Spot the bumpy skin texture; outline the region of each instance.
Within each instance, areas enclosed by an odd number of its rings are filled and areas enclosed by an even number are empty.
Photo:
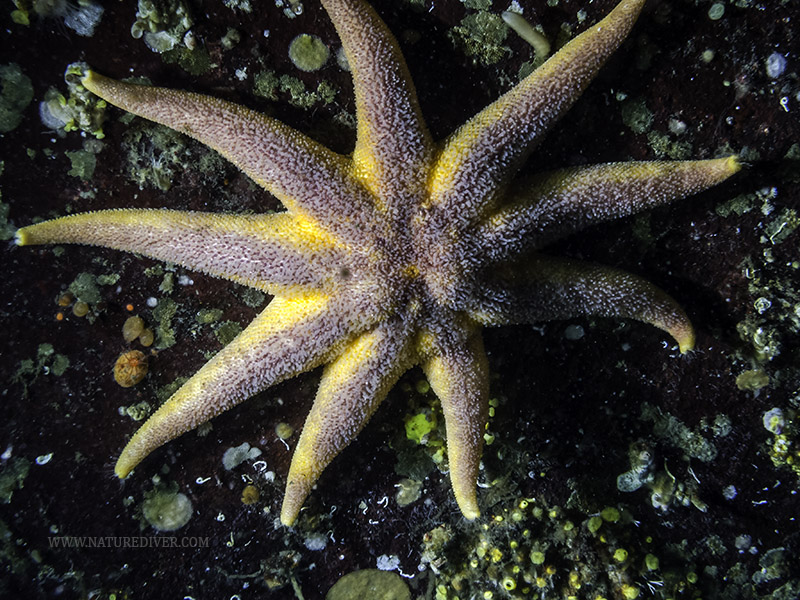
[[[565,112],[632,28],[645,0],[623,0],[605,19],[570,42],[540,68],[437,145],[432,141],[421,114],[413,84],[395,39],[370,6],[361,0],[322,0],[342,40],[354,79],[358,125],[356,148],[351,158],[339,155],[277,121],[232,104],[198,94],[127,84],[89,73],[83,83],[89,90],[123,109],[181,131],[214,148],[283,202],[285,214],[228,215],[160,210],[113,210],[69,216],[20,229],[18,244],[86,243],[137,252],[252,286],[275,296],[265,310],[165,403],[132,437],[115,466],[118,477],[124,477],[153,450],[274,383],[326,364],[314,405],[299,439],[290,468],[281,519],[291,525],[323,469],[358,434],[402,373],[420,363],[442,405],[447,431],[450,472],[456,502],[468,520],[479,515],[476,486],[488,400],[488,367],[481,337],[481,326],[560,319],[586,314],[638,319],[665,330],[685,353],[693,347],[694,333],[685,312],[668,295],[639,277],[614,269],[537,254],[542,246],[592,224],[624,216],[695,193],[726,179],[740,168],[735,158],[680,162],[634,162],[565,169],[528,179],[512,180],[519,166],[550,126]]]

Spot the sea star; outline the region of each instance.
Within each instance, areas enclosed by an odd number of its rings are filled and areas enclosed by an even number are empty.
[[[672,298],[645,280],[619,270],[538,254],[540,247],[591,224],[627,215],[709,188],[740,169],[736,158],[679,162],[631,162],[571,168],[513,181],[512,177],[551,124],[565,112],[631,30],[645,0],[622,0],[603,20],[572,40],[547,62],[441,142],[434,143],[423,120],[410,75],[397,42],[373,9],[362,0],[321,0],[342,41],[354,80],[358,136],[352,157],[339,155],[275,120],[234,104],[197,94],[118,82],[89,71],[82,85],[114,105],[187,134],[217,150],[283,203],[286,213],[237,215],[161,210],[110,210],[69,216],[19,229],[18,244],[86,243],[135,252],[202,271],[268,292],[275,297],[244,331],[196,373],[133,436],[117,461],[116,472],[122,479],[153,450],[277,382],[325,364],[317,395],[293,455],[281,515],[282,523],[292,524],[323,469],[358,434],[402,373],[420,364],[444,410],[450,474],[456,502],[467,520],[480,515],[475,490],[488,405],[488,368],[481,335],[481,326],[544,321],[588,314],[639,319],[669,332],[684,353],[694,346],[694,332],[686,315]]]

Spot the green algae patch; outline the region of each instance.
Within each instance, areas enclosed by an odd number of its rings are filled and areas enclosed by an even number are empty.
[[[54,354],[51,367],[51,373],[56,376],[62,376],[69,366],[70,362],[67,356],[60,354]]]
[[[55,376],[60,376],[64,374],[69,367],[70,362],[67,356],[55,352],[53,345],[48,343],[43,343],[38,346],[37,350],[36,359],[25,359],[21,360],[17,369],[10,379],[14,382],[22,384],[24,391],[24,395],[27,396],[27,387],[35,381],[42,374],[47,375],[51,374]]]
[[[201,325],[211,324],[218,321],[222,317],[223,311],[220,309],[201,309],[197,314],[195,318],[197,323]]]
[[[731,216],[741,216],[756,208],[755,194],[741,194],[723,202],[716,206],[715,211],[718,215],[724,218]]]
[[[642,134],[647,132],[651,127],[653,120],[653,114],[646,105],[645,100],[641,99],[629,99],[624,102],[622,106],[621,113],[623,123],[636,134]]]
[[[24,482],[29,472],[31,463],[29,460],[19,457],[15,457],[3,464],[0,470],[0,502],[6,504],[10,503],[14,492],[24,486]]]
[[[240,293],[236,294],[242,302],[247,306],[251,308],[258,308],[262,306],[266,300],[266,295],[262,292],[254,288],[246,287],[240,289]]]
[[[306,34],[300,34],[291,41],[288,52],[290,60],[299,69],[306,72],[312,72],[321,69],[327,62],[331,53],[328,48],[320,38],[314,35]]]
[[[673,140],[666,134],[655,131],[650,131],[647,135],[648,144],[657,158],[667,158],[675,160],[686,160],[691,158],[693,154],[693,149],[690,142],[683,140]]]
[[[127,166],[129,179],[137,184],[140,189],[151,188],[167,191],[171,188],[174,179],[187,170],[198,173],[207,181],[216,179],[226,168],[219,154],[189,141],[187,137],[165,126],[139,121],[124,134],[123,144],[127,154]]]
[[[44,125],[64,134],[74,131],[80,131],[100,139],[104,137],[102,126],[106,118],[107,103],[103,100],[90,92],[83,86],[82,81],[88,69],[88,64],[80,62],[76,62],[67,66],[64,75],[64,80],[67,86],[67,96],[52,86],[45,94],[44,99],[40,106],[40,116]]]
[[[600,516],[604,522],[615,523],[619,521],[621,516],[620,512],[617,508],[613,507],[606,507],[601,511]]]
[[[96,276],[87,272],[82,272],[69,284],[68,289],[77,301],[86,303],[91,306],[93,310],[89,311],[86,317],[92,323],[98,314],[96,309],[102,298],[100,286],[111,286],[116,284],[119,279],[119,275],[111,273]]]
[[[230,343],[237,336],[241,333],[242,329],[241,325],[232,321],[227,321],[222,323],[215,329],[214,333],[219,342],[224,346]]]
[[[75,299],[91,305],[96,304],[101,301],[101,296],[96,276],[87,272],[82,272],[69,284],[68,289],[73,295]]]
[[[481,12],[465,16],[460,23],[448,32],[448,36],[455,47],[461,50],[477,63],[487,66],[498,62],[510,53],[509,48],[504,45],[508,31],[508,27],[500,16],[487,12]]]
[[[423,412],[415,415],[408,415],[405,419],[405,429],[407,438],[417,444],[420,444],[426,441],[431,432],[435,430],[437,425],[437,420],[435,414],[428,414]]]
[[[175,332],[172,328],[172,321],[177,311],[177,304],[172,300],[168,298],[161,298],[152,312],[153,318],[157,324],[155,332],[156,336],[155,347],[160,350],[173,346],[176,342]]]
[[[230,50],[241,42],[241,35],[239,31],[233,28],[229,27],[227,30],[225,35],[220,39],[220,43],[225,50]]]
[[[410,411],[404,418],[404,427],[402,432],[398,432],[392,444],[397,453],[396,456],[395,473],[410,480],[423,481],[433,469],[438,467],[445,470],[447,465],[444,423],[437,401],[432,397],[417,398],[422,404],[417,407],[409,407]],[[411,385],[406,387],[405,392],[413,393]],[[411,404],[417,404],[414,399]]]
[[[151,51],[158,53],[164,53],[183,43],[189,42],[186,36],[194,23],[188,3],[181,0],[139,0],[138,3],[135,22],[131,27],[131,36],[135,39],[142,39]]]
[[[193,75],[200,75],[208,71],[213,65],[208,51],[199,44],[191,29],[194,23],[188,2],[181,0],[139,0],[135,21],[131,28],[131,36],[135,39],[142,39],[150,50],[161,55],[164,63],[176,63],[183,69]]]
[[[69,365],[69,359],[64,355],[56,353],[52,344],[46,343],[41,343],[37,350],[37,370],[49,374],[60,376],[65,372]]]
[[[17,228],[8,220],[10,213],[10,205],[3,202],[2,199],[2,188],[0,188],[0,240],[6,241],[15,237]],[[4,173],[5,162],[0,160],[0,176]]]
[[[420,446],[403,448],[397,451],[396,462],[394,470],[397,475],[413,480],[424,481],[437,466],[428,452],[425,452],[424,447]]]
[[[603,523],[603,517],[595,515],[589,518],[586,525],[589,532],[594,534],[602,527]],[[536,562],[532,557],[534,564],[542,564],[544,558],[542,554],[542,558],[540,562]]]
[[[274,71],[270,70],[266,70],[255,74],[253,88],[253,92],[257,95],[272,101],[277,101],[280,88],[280,79]]]
[[[183,70],[192,75],[198,76],[207,72],[215,66],[208,51],[204,48],[198,47],[191,49],[183,47],[178,47],[163,53],[162,57],[165,63],[170,64],[178,64]]]
[[[145,269],[144,272],[145,276],[152,278],[153,277],[162,277],[164,272],[164,268],[162,264],[157,264],[152,266]]]
[[[396,484],[397,491],[395,499],[399,507],[404,507],[410,505],[421,497],[423,487],[422,482],[408,478],[404,478]]]
[[[461,0],[465,7],[469,9],[480,10],[488,10],[491,8],[492,2],[491,0]]]
[[[164,274],[164,275],[158,289],[162,293],[166,294],[170,294],[174,291],[175,275],[173,272],[169,271]]]
[[[142,515],[145,521],[158,531],[174,531],[186,525],[192,516],[193,508],[190,500],[186,495],[178,492],[178,486],[174,483],[168,484],[158,483],[154,489],[146,492],[141,507]]]
[[[540,66],[541,63],[535,61],[526,61],[522,63],[518,71],[517,77],[520,82],[524,79]]]
[[[189,162],[190,154],[185,137],[164,126],[150,123],[144,123],[130,129],[124,135],[123,144],[127,152],[129,178],[142,189],[151,188],[167,191],[171,188],[173,179],[177,173],[184,169]]]
[[[71,165],[68,175],[79,178],[84,181],[90,180],[94,174],[97,162],[94,154],[85,150],[80,150],[72,152],[68,151],[64,153],[70,161]]]
[[[8,216],[10,212],[10,206],[0,201],[0,240],[7,241],[15,237],[17,228],[8,221]]]
[[[119,274],[105,274],[97,276],[97,281],[99,285],[105,286],[109,286],[114,285],[118,282],[120,278]]]
[[[767,386],[770,380],[769,375],[764,371],[759,369],[745,371],[736,377],[736,384],[738,389],[744,391],[757,391]]]
[[[334,584],[325,597],[325,600],[351,600],[355,598],[368,598],[376,600],[411,600],[411,594],[407,585],[399,575],[390,571],[384,571],[377,569],[366,569],[360,571],[356,571],[346,574]]]
[[[172,382],[156,389],[156,396],[160,404],[164,402],[182,387],[189,379],[188,377],[178,377]]]
[[[327,81],[323,81],[318,84],[316,90],[309,90],[302,81],[294,77],[287,75],[278,76],[274,71],[268,70],[255,74],[253,91],[257,95],[272,101],[277,101],[284,96],[288,96],[288,103],[299,108],[308,109],[319,103],[326,105],[332,103],[335,99],[337,91],[335,87]]]
[[[33,99],[34,92],[31,80],[15,62],[0,66],[0,133],[7,133],[15,129],[22,120],[24,111]]]
[[[119,414],[122,416],[128,416],[134,421],[140,421],[146,419],[152,412],[152,407],[146,401],[142,401],[136,404],[128,406],[119,406]]]

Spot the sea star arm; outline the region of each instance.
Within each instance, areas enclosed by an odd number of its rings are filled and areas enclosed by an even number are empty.
[[[404,58],[394,37],[372,7],[362,0],[322,0],[324,5],[339,34],[352,74],[355,92],[357,123],[357,140],[353,158],[356,173],[379,200],[392,203],[378,208],[391,211],[401,207],[397,205],[422,191],[434,145],[423,119],[414,86]]]
[[[385,322],[349,342],[338,357],[325,368],[312,409],[307,418],[291,462],[280,520],[287,525],[293,524],[306,498],[324,469],[360,432],[402,373],[411,366],[411,337],[407,323],[400,319]]]
[[[644,0],[623,0],[604,19],[575,38],[516,86],[467,122],[447,139],[434,169],[431,184],[432,202],[442,208],[436,212],[445,218],[458,214],[459,228],[468,227],[485,214],[502,192],[504,186],[544,133],[576,100],[611,54],[627,36],[644,4]]]
[[[222,349],[161,406],[132,437],[119,457],[114,471],[122,479],[153,450],[205,422],[271,385],[320,365],[364,324],[352,322],[356,314],[350,307],[338,307],[328,298],[320,294],[309,294],[289,298],[277,297],[229,344]]]
[[[273,119],[239,105],[195,93],[128,83],[111,79],[90,71],[81,81],[85,87],[108,102],[136,115],[156,122],[188,135],[217,151],[275,196],[296,216],[306,217],[314,223],[347,240],[362,240],[371,222],[371,201],[366,190],[351,176],[350,160],[333,152],[299,132]]]
[[[539,249],[549,243],[594,224],[626,216],[700,192],[719,183],[739,171],[741,167],[736,157],[697,161],[660,161],[615,163],[565,169],[539,175],[514,183],[509,193],[509,201],[485,222],[477,234],[480,247],[487,248],[489,260],[499,261],[529,249]]]
[[[480,513],[477,502],[476,485],[488,412],[488,364],[480,332],[475,330],[464,345],[455,345],[445,348],[421,364],[432,389],[440,400],[445,419],[450,477],[457,504],[465,517],[470,520],[478,517]]]
[[[694,347],[695,335],[689,319],[678,303],[658,287],[639,277],[621,270],[574,260],[535,255],[526,258],[526,267],[497,272],[480,286],[469,315],[483,325],[499,325],[517,323],[532,323],[590,315],[636,319],[653,325],[665,331],[677,341],[681,352],[685,353]]]
[[[17,232],[17,244],[22,245],[65,243],[91,244],[137,253],[198,270],[272,293],[285,293],[305,288],[322,288],[327,278],[336,272],[337,257],[341,261],[343,250],[334,246],[326,234],[314,228],[301,227],[306,221],[297,219],[288,213],[253,215],[239,215],[166,210],[120,209],[71,215],[22,228]]]

